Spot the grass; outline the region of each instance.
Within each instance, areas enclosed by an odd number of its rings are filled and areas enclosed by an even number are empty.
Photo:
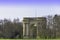
[[[1,40],[60,40],[60,39],[0,39]]]

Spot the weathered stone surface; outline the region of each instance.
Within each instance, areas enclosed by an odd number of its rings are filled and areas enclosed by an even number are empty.
[[[42,30],[46,28],[46,18],[44,17],[26,17],[24,18],[23,19],[23,37],[26,38],[33,38],[36,37],[34,38],[38,37],[41,31]]]

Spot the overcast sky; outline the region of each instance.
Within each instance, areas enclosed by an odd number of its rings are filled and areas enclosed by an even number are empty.
[[[40,16],[53,15],[58,14],[59,16],[60,12],[60,3],[59,5],[60,1],[58,0],[59,1],[55,0],[57,1],[53,0],[54,1],[50,0],[49,1],[47,0],[0,0],[0,19],[4,19],[5,18],[10,19],[8,18],[13,19],[18,17],[19,19],[23,19],[23,17],[38,17],[36,16],[40,17]]]

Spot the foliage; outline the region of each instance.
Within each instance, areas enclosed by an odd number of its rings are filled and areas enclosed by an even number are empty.
[[[21,22],[17,22],[16,24],[16,21],[12,22],[11,20],[5,19],[4,18],[3,22],[0,23],[2,23],[0,27],[1,28],[0,31],[0,38],[22,38],[22,23]],[[15,20],[16,20],[16,19],[15,18]]]

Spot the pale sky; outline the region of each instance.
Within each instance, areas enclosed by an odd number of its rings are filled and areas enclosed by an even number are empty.
[[[58,14],[59,15],[60,14],[60,6],[59,3],[55,3],[55,2],[54,3],[53,2],[52,3],[50,2],[50,3],[47,2],[47,3],[45,2],[44,4],[43,1],[40,3],[39,1],[36,2],[36,1],[30,1],[30,2],[26,0],[26,1],[23,0],[23,1],[21,1],[20,2],[16,0],[16,1],[4,1],[4,0],[3,1],[0,1],[0,19],[4,19],[4,18],[7,18],[8,19],[10,18],[10,19],[13,19],[18,17],[20,20],[23,19],[23,17],[35,17],[36,16],[36,17],[38,16],[39,18],[40,16],[55,15],[55,14]],[[17,2],[16,2],[17,1]]]

